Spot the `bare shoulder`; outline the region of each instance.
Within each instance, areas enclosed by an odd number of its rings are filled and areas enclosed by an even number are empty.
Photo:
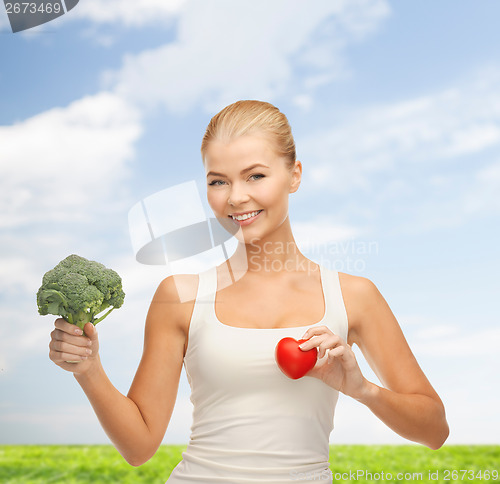
[[[339,280],[344,300],[355,301],[358,307],[365,306],[376,303],[382,298],[382,296],[374,282],[365,277],[352,275],[350,274],[339,272]]]
[[[175,304],[190,302],[194,302],[196,298],[198,286],[198,280],[199,276],[196,274],[178,274],[169,276],[161,281],[153,298],[153,302],[161,302]]]
[[[159,329],[168,330],[170,333],[177,330],[187,337],[191,316],[196,298],[198,286],[198,275],[194,274],[180,274],[167,277],[161,281],[155,293],[149,309],[147,320],[147,326],[151,329]]]
[[[349,326],[349,333],[352,338],[366,319],[366,315],[371,313],[381,306],[386,306],[387,304],[374,282],[365,277],[339,272],[339,280],[348,318]]]
[[[339,272],[339,278],[342,290],[354,291],[360,294],[366,294],[371,291],[376,290],[375,284],[369,279],[365,277],[353,275],[347,273]]]

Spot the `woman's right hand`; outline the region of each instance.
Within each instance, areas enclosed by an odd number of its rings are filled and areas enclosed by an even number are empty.
[[[55,364],[68,371],[78,374],[86,373],[90,369],[98,362],[98,351],[99,347],[97,331],[92,323],[87,323],[84,327],[84,332],[77,326],[69,323],[61,317],[54,322],[55,328],[51,334],[51,340],[49,344],[49,357]]]

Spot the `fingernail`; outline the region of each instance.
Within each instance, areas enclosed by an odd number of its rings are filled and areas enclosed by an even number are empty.
[[[76,327],[78,328],[75,328],[74,333],[78,335],[82,335],[83,333],[83,332],[80,328]]]
[[[81,356],[81,360],[86,360],[89,358],[86,356]]]
[[[298,348],[303,349],[305,343],[303,343],[298,346],[300,347]]]
[[[89,355],[93,354],[92,353],[92,350],[90,349],[86,349],[86,353]]]

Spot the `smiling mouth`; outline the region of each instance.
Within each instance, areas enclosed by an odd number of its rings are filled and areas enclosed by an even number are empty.
[[[229,215],[233,220],[238,221],[243,221],[248,219],[254,217],[259,214],[262,210],[256,210],[258,211],[248,212],[243,214],[235,215]]]

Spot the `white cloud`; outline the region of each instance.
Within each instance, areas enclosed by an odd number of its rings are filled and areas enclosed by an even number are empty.
[[[12,256],[8,254],[3,254],[0,258],[0,288],[3,288],[5,292],[10,294],[15,291],[21,291],[31,293],[38,288],[37,286],[40,282],[39,274],[36,273],[33,266],[28,259],[17,256]]]
[[[341,193],[373,186],[370,179],[373,174],[396,171],[402,167],[417,163],[423,164],[452,162],[456,158],[479,152],[491,147],[500,145],[500,96],[497,83],[481,88],[478,81],[467,84],[458,90],[450,90],[411,100],[389,105],[382,105],[364,109],[343,119],[342,126],[335,126],[323,132],[299,140],[302,152],[312,159],[319,160],[311,175],[315,183],[333,187]],[[476,103],[471,102],[471,98],[475,99]]]
[[[0,128],[0,227],[20,227],[35,222],[54,220],[62,221],[83,219],[94,210],[111,205],[116,195],[113,191],[129,175],[127,164],[134,156],[134,143],[142,132],[137,112],[124,101],[114,94],[103,92],[76,101],[64,108],[54,108],[16,124]]]
[[[48,345],[53,325],[48,321],[37,315],[35,293],[32,292],[30,296],[26,296],[22,299],[10,299],[8,308],[3,304],[0,306],[2,318],[0,329],[0,370],[11,371],[21,362],[27,358],[39,354],[48,358]]]
[[[257,1],[235,2],[227,0],[208,2],[199,0],[187,2],[180,12],[177,27],[178,37],[175,42],[135,55],[127,56],[121,71],[107,73],[104,78],[109,87],[115,87],[118,93],[139,103],[151,107],[162,104],[169,110],[183,113],[199,103],[211,111],[240,98],[257,98],[271,100],[292,91],[303,103],[314,87],[296,84],[301,76],[295,76],[295,70],[307,66],[310,78],[321,79],[320,84],[343,72],[342,51],[347,43],[356,41],[373,31],[390,12],[385,0],[362,0],[334,2],[324,0],[312,2],[276,0],[272,2]]]
[[[338,244],[352,239],[362,234],[361,230],[357,227],[346,225],[334,224],[324,219],[317,219],[317,220],[305,222],[299,221],[294,222],[293,227],[294,237],[298,246],[305,251],[315,251],[324,249],[331,244]]]
[[[418,354],[432,356],[439,355],[445,357],[465,357],[469,358],[478,357],[498,356],[498,349],[500,346],[500,328],[486,328],[474,329],[473,335],[460,329],[455,331],[451,327],[449,333],[436,335],[434,332],[427,332],[416,336],[414,345]]]
[[[496,162],[488,165],[481,169],[477,172],[464,196],[464,210],[470,216],[478,214],[500,213],[500,162]]]
[[[138,113],[124,101],[111,93],[102,92],[76,101],[63,108],[54,108],[18,123],[0,128],[0,227],[4,232],[0,246],[0,290],[5,297],[0,303],[2,315],[1,341],[3,365],[11,367],[28,354],[46,353],[51,324],[37,316],[35,295],[40,284],[43,273],[71,251],[82,255],[99,253],[98,246],[107,243],[104,239],[97,243],[92,240],[92,232],[114,224],[114,216],[129,207],[124,181],[130,177],[128,166],[134,155],[134,144],[142,132]]]
[[[464,328],[463,322],[443,321],[434,317],[415,314],[410,314],[397,317],[411,346],[419,355],[428,357],[457,358],[470,357],[499,357],[498,349],[500,345],[500,330],[497,326],[497,322],[493,317],[488,320],[481,320],[481,325]]]
[[[303,109],[304,110],[309,111],[313,104],[313,100],[312,96],[304,94],[302,95],[298,95],[294,97],[293,96],[292,103],[295,105]]]
[[[73,19],[87,19],[98,24],[121,24],[127,27],[143,27],[149,24],[163,22],[170,22],[173,16],[177,14],[182,8],[186,0],[142,0],[138,2],[135,0],[108,0],[104,2],[97,0],[86,0],[79,3],[77,7],[70,12]]]
[[[398,217],[398,230],[413,232],[460,225],[473,215],[499,212],[500,204],[497,194],[500,190],[500,181],[498,159],[500,148],[500,68],[478,71],[468,79],[457,82],[456,86],[415,98],[390,104],[373,106],[340,116],[342,123],[296,141],[303,161],[314,160],[304,174],[305,188],[314,187],[316,197],[319,190],[342,197],[343,208],[372,221],[378,212]],[[358,210],[363,207],[371,207],[371,212],[364,215]]]

